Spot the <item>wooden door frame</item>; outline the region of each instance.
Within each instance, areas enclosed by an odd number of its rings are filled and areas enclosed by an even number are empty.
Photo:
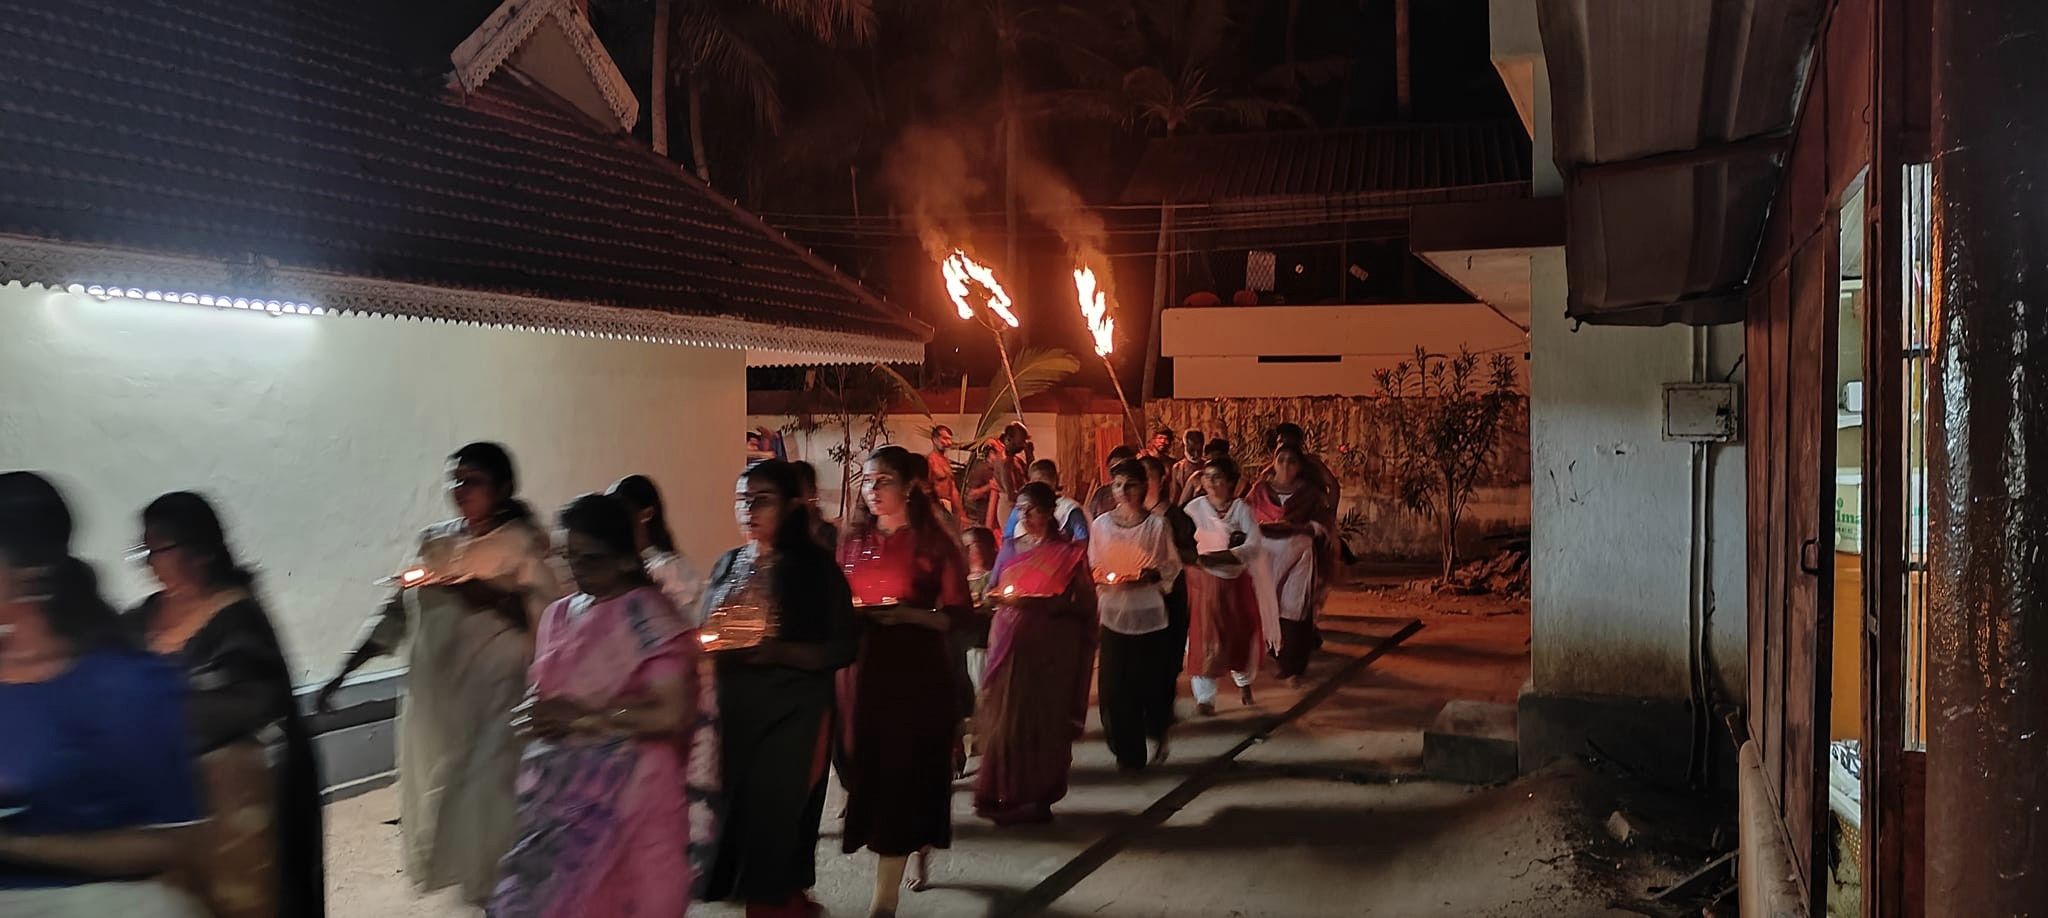
[[[1908,582],[1907,471],[1905,467],[1904,361],[1905,166],[1931,158],[1926,129],[1929,112],[1925,86],[1913,82],[1928,75],[1930,8],[1926,0],[1876,0],[1872,19],[1871,160],[1866,174],[1864,268],[1866,303],[1864,330],[1864,566],[1862,812],[1862,915],[1866,918],[1914,918],[1924,913],[1917,867],[1910,852],[1918,849],[1923,827],[1908,820],[1914,779],[1905,745],[1905,600]]]

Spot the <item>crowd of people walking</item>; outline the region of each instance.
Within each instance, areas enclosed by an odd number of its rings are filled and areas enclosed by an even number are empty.
[[[1177,460],[1164,430],[1144,450],[1116,449],[1087,505],[1064,495],[1055,463],[1033,459],[1028,429],[1012,423],[963,474],[951,464],[952,431],[939,427],[927,456],[886,445],[867,457],[843,531],[818,514],[815,469],[770,458],[739,473],[734,500],[739,545],[703,569],[678,552],[656,481],[637,474],[574,500],[547,521],[522,502],[513,458],[498,444],[472,443],[450,455],[445,475],[455,518],[430,527],[315,705],[324,713],[346,698],[350,675],[377,657],[403,653],[408,667],[397,738],[403,868],[419,891],[451,889],[493,917],[682,916],[693,900],[743,902],[748,916],[821,915],[810,896],[830,775],[846,792],[841,850],[875,854],[871,915],[894,915],[901,890],[928,886],[933,852],[952,844],[952,787],[972,770],[974,812],[998,826],[1048,822],[1064,796],[1094,690],[1104,739],[1119,768],[1135,771],[1169,759],[1179,676],[1188,675],[1198,714],[1212,715],[1226,675],[1249,706],[1260,670],[1299,679],[1316,644],[1315,610],[1335,571],[1336,480],[1288,424],[1276,431],[1272,466],[1246,477],[1224,444],[1191,431]],[[103,599],[93,568],[73,554],[70,509],[46,478],[0,473],[0,737],[0,914],[30,918],[249,918],[323,915],[321,776],[257,578],[237,560],[216,510],[197,493],[168,493],[141,511],[138,552],[162,589],[128,614]]]

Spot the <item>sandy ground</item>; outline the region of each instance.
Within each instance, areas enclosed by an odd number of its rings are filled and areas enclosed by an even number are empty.
[[[1592,775],[1579,768],[1554,769],[1499,788],[1471,788],[1420,779],[1421,733],[1445,702],[1459,697],[1511,701],[1527,676],[1527,606],[1489,597],[1422,600],[1404,593],[1349,591],[1335,596],[1323,619],[1327,645],[1311,671],[1310,688],[1336,683],[1305,707],[1300,695],[1262,679],[1255,707],[1243,709],[1226,693],[1219,716],[1185,721],[1176,735],[1172,762],[1136,777],[1119,776],[1094,729],[1077,747],[1073,789],[1050,826],[998,830],[972,816],[967,782],[955,791],[955,846],[935,860],[932,891],[903,895],[902,915],[1293,916],[1565,916],[1629,914],[1610,910],[1615,871],[1591,876],[1583,866],[1590,817],[1577,802]],[[416,898],[397,868],[396,795],[388,788],[330,806],[330,914],[337,918],[437,918],[471,914],[446,897]],[[834,915],[863,916],[871,887],[872,857],[838,852],[835,799],[829,806],[815,895]],[[1412,616],[1423,628],[1361,669],[1354,662],[1389,640]],[[708,904],[691,914],[737,917],[738,908]],[[1182,714],[1193,714],[1183,685]]]

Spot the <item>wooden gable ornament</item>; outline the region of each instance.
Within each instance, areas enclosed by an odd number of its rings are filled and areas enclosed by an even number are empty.
[[[508,68],[530,82],[539,85],[602,124],[617,124],[622,131],[630,132],[637,121],[640,103],[591,27],[578,0],[505,0],[451,55],[456,80],[468,94],[478,92],[495,73]]]

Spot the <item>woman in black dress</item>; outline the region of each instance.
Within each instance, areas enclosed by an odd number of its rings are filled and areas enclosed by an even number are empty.
[[[848,585],[829,551],[815,539],[812,517],[792,464],[770,459],[752,467],[738,481],[734,509],[745,543],[716,561],[704,597],[705,614],[746,604],[765,608],[775,625],[773,637],[754,647],[713,653],[723,734],[721,763],[727,809],[706,899],[743,901],[748,918],[809,918],[823,911],[804,894],[815,882],[815,852],[824,802],[834,700],[834,671],[853,661],[858,638]]]
[[[154,500],[143,512],[142,554],[161,589],[126,618],[132,634],[146,649],[175,661],[187,676],[186,719],[210,818],[186,882],[217,918],[295,918],[324,915],[321,791],[317,762],[292,693],[290,673],[269,618],[253,593],[253,578],[234,558],[215,510],[198,494],[176,491]]]

